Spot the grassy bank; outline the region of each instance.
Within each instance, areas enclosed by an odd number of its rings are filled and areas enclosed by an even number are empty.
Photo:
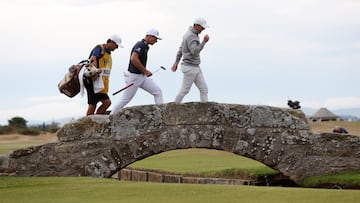
[[[309,177],[305,178],[302,184],[306,187],[324,187],[331,188],[329,187],[338,188],[345,188],[349,186],[347,185],[355,186],[356,188],[360,188],[360,170],[354,170],[356,171],[351,171],[333,174],[320,176]]]
[[[129,167],[138,169],[153,170],[163,172],[180,174],[185,175],[193,175],[203,177],[235,178],[254,178],[266,175],[268,176],[277,174],[278,172],[270,168],[259,162],[247,158],[223,151],[203,149],[198,149],[187,149],[170,151],[152,156],[140,161],[133,163]]]
[[[290,202],[297,203],[334,203],[357,202],[360,198],[360,193],[356,190],[332,190],[301,188],[264,187],[250,186],[210,185],[180,184],[168,184],[118,181],[109,179],[74,177],[0,177],[0,192],[1,202],[12,203],[24,202],[31,203],[42,203],[53,202],[51,203],[83,202],[92,203],[105,202],[110,203],[115,202],[138,203],[136,202],[177,203],[184,202],[188,203],[209,202],[224,203],[241,202],[252,203],[256,202],[279,203],[286,203]]]

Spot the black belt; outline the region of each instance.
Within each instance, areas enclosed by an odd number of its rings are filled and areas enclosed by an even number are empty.
[[[131,73],[136,74],[143,74],[141,71],[140,73],[129,71],[131,70],[127,70]]]

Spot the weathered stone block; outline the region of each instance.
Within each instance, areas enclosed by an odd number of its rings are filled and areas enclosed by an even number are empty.
[[[182,183],[182,176],[178,175],[164,175],[164,182],[167,183]]]
[[[150,172],[148,172],[148,182],[164,182],[164,175],[160,173]]]
[[[147,182],[148,180],[148,173],[146,171],[142,171],[132,170],[132,175],[131,180],[134,181],[138,181]]]
[[[182,179],[182,183],[194,184],[198,184],[199,182],[198,178],[196,177],[183,177]]]
[[[131,181],[132,179],[132,170],[127,169],[125,168],[126,169],[122,169],[117,173],[119,174],[119,178],[120,180]]]

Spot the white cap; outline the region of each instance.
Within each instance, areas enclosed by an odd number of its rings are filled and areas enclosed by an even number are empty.
[[[207,24],[205,19],[200,17],[201,18],[198,18],[195,20],[193,24],[197,24],[204,28],[205,30],[205,28],[209,28],[209,26]]]
[[[120,35],[114,34],[110,36],[109,39],[115,42],[118,46],[118,47],[123,48],[123,45],[121,45],[122,41],[121,37],[119,36]]]
[[[155,37],[160,40],[162,40],[162,39],[159,35],[159,31],[156,29],[153,28],[149,30],[146,32],[146,35],[150,35]]]

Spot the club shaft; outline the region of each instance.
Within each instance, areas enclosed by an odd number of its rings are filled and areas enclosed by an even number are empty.
[[[131,83],[121,89],[113,93],[112,95],[115,95],[128,88],[132,86],[133,85],[135,84],[133,83]]]
[[[152,72],[155,73],[162,69],[165,70],[167,70],[162,66],[159,67],[159,68]]]
[[[112,95],[115,95],[128,88],[132,86],[133,84],[134,86],[134,83],[130,83],[132,84],[129,84],[121,89],[113,93]],[[161,69],[166,70],[163,66],[161,66],[153,72],[151,73],[153,74],[157,72]]]

